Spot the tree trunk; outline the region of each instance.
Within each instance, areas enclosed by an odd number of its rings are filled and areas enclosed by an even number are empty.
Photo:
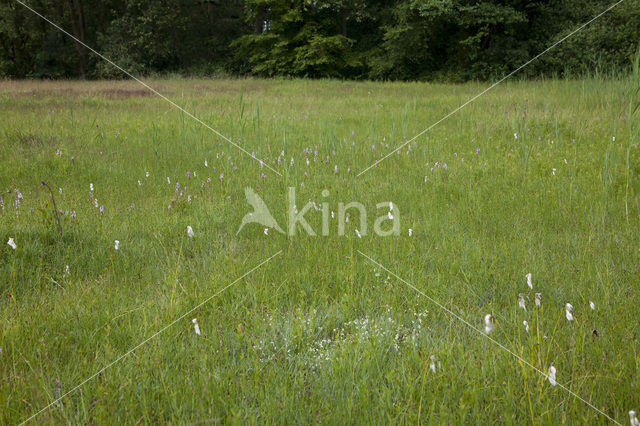
[[[345,9],[341,9],[341,32],[342,36],[347,37],[347,27],[348,11]]]
[[[264,32],[263,31],[264,22],[266,18],[266,12],[264,8],[265,7],[259,6],[259,9],[258,9],[256,14],[255,29],[256,34],[260,34]]]
[[[83,9],[82,0],[69,0],[71,8],[71,20],[73,32],[75,37],[82,42],[86,44],[86,27]],[[86,79],[87,73],[87,52],[85,47],[81,43],[75,42],[75,46],[79,56],[79,73],[82,80]]]

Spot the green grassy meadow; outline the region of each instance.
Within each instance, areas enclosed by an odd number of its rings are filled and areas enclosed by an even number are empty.
[[[138,424],[159,423],[270,423],[597,424],[629,421],[628,410],[640,411],[640,151],[640,119],[633,112],[635,83],[631,78],[505,82],[358,177],[361,171],[487,87],[488,83],[447,84],[274,80],[151,80],[147,83],[275,169],[276,174],[133,81],[64,82],[0,80],[0,423]],[[283,228],[287,229],[288,187],[295,187],[297,209],[309,201],[329,204],[329,236],[321,235],[322,213],[312,208],[304,216],[318,235],[284,235],[252,223],[237,232],[243,216],[252,210],[245,200],[244,187],[255,189]],[[357,236],[362,227],[353,209],[343,237],[338,234],[338,203],[362,202],[367,208],[368,235]],[[372,232],[376,217],[387,216],[389,200],[401,225],[400,235],[381,237]],[[476,331],[358,252],[370,257],[473,326]],[[483,336],[485,315],[493,314],[496,328],[490,335],[513,355]],[[551,364],[557,368],[557,386],[552,386],[545,376]],[[606,414],[602,415],[560,387],[561,384]],[[572,303],[574,322],[565,318],[565,303]],[[518,294],[524,296],[526,311],[518,306]],[[533,289],[528,288],[525,274],[532,273]],[[541,306],[534,305],[535,293],[541,293]],[[512,354],[541,370],[541,375]],[[194,333],[194,317],[202,334]]]

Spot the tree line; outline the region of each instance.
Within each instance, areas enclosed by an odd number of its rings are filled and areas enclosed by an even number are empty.
[[[610,6],[613,0],[486,1],[480,0],[34,0],[23,0],[31,7],[116,63],[136,75],[175,74],[190,76],[240,75],[354,79],[458,81],[495,78],[513,70]],[[1,0],[0,5],[0,77],[21,78],[121,78],[123,74],[14,0]],[[623,73],[628,69],[640,42],[640,1],[630,0],[622,3],[524,69],[527,76],[578,75],[586,73]]]

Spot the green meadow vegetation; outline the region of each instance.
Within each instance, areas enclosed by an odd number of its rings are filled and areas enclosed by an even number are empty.
[[[239,79],[156,79],[147,83],[247,150],[247,155],[133,81],[0,81],[0,422],[95,424],[202,423],[272,423],[597,424],[629,421],[629,410],[640,411],[640,199],[640,125],[636,76],[505,82],[359,176],[360,172],[487,87],[489,83],[444,84]],[[297,209],[309,201],[329,204],[329,236],[321,236],[322,212],[312,207],[304,216],[318,235],[284,235],[252,223],[237,232],[244,215],[251,211],[243,193],[249,186],[263,199],[282,228],[287,229],[289,187],[295,187]],[[344,236],[338,235],[338,204],[355,201],[367,206],[368,235],[356,235],[363,226],[353,209]],[[372,233],[374,220],[389,213],[380,203],[393,203],[401,234],[381,237]],[[545,377],[551,365],[557,369],[556,387]],[[493,315],[493,331],[486,337],[484,316]],[[572,304],[574,321],[567,321],[565,304]]]

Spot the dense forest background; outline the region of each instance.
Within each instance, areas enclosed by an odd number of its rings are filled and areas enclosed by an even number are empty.
[[[611,5],[613,0],[486,1],[478,0],[95,0],[23,0],[31,7],[134,74],[173,74],[196,76],[229,75],[284,76],[322,78],[456,81],[494,78],[514,69]],[[0,77],[23,78],[120,78],[121,73],[15,1],[0,0]],[[627,0],[525,69],[528,76],[626,72],[640,43],[640,1]]]

